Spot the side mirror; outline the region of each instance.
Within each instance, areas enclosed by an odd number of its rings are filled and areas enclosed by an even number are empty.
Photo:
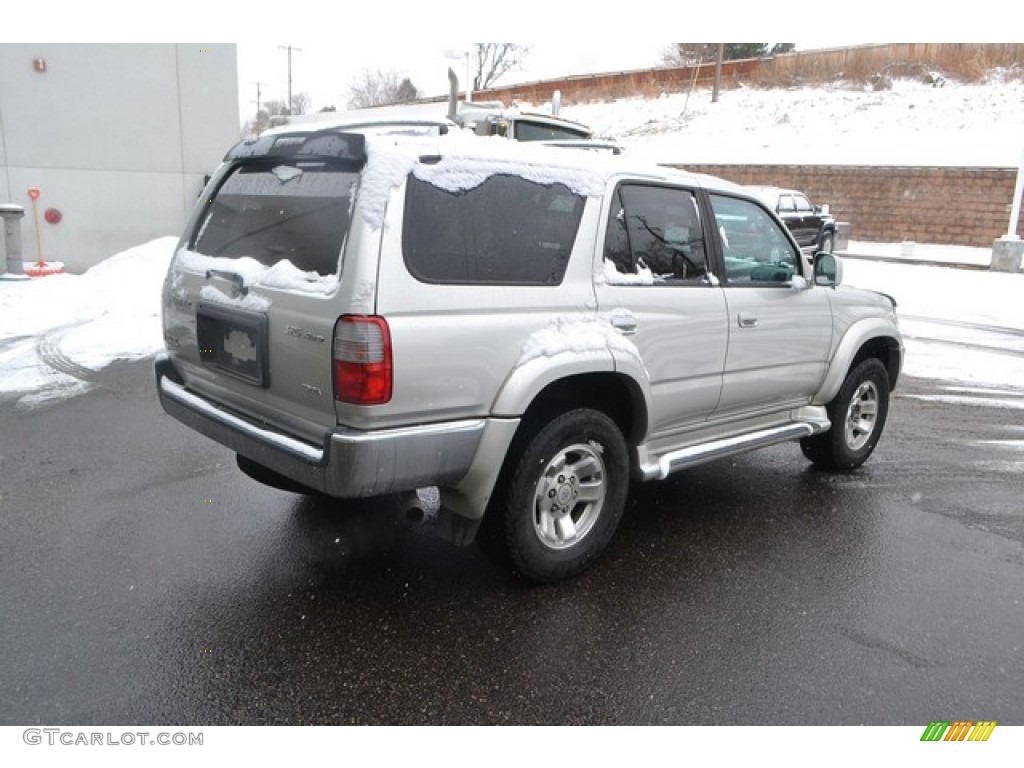
[[[824,252],[818,252],[814,258],[813,266],[814,284],[835,287],[842,283],[843,273],[842,263],[836,255]]]

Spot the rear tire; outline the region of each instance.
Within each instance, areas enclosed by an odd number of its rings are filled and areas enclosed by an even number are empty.
[[[483,548],[500,562],[508,563],[527,580],[539,583],[555,583],[580,573],[604,552],[621,519],[629,484],[629,462],[627,446],[619,428],[606,414],[589,409],[578,409],[561,414],[532,434],[507,459],[508,476],[499,486],[485,519],[491,545]]]
[[[848,374],[835,399],[826,407],[832,425],[828,432],[802,439],[801,446],[804,455],[819,468],[843,471],[860,467],[872,453],[882,433],[887,416],[890,386],[887,368],[876,358],[868,358],[856,365]]]

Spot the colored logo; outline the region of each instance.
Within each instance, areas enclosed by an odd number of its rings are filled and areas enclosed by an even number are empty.
[[[932,721],[926,728],[920,740],[925,741],[987,741],[997,725],[997,721]]]

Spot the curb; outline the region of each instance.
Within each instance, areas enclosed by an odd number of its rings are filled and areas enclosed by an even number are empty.
[[[852,259],[891,263],[927,266],[932,266],[979,271],[990,271],[990,266],[981,264],[962,262],[933,260],[918,258],[911,258],[892,256],[860,254],[836,250],[836,254],[843,259]]]

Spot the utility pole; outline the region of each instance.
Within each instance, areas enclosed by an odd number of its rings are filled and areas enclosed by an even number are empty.
[[[722,63],[724,55],[724,43],[719,43],[717,48],[715,73],[714,78],[712,99],[712,103],[718,103],[720,86]]]
[[[254,122],[255,132],[258,136],[261,132],[260,125],[261,99],[261,83],[257,81],[256,84],[256,104],[257,108],[255,120]]]
[[[287,114],[291,115],[292,109],[292,51],[302,52],[302,49],[294,47],[289,45],[290,46],[278,46],[279,48],[287,50],[287,82],[288,86],[287,97],[287,105],[286,103]]]

